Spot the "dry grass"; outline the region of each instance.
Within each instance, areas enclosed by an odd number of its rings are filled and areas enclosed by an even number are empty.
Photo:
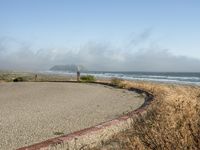
[[[136,82],[120,81],[124,83],[120,83],[119,82],[120,87],[123,84],[127,89],[132,87],[142,89],[154,95],[154,100],[148,109],[146,115],[140,115],[135,119],[134,117],[131,129],[128,130],[114,136],[108,141],[102,143],[102,145],[93,149],[158,149],[200,149],[200,88],[195,86],[168,85],[164,84],[160,84],[144,82]]]
[[[126,83],[124,82],[125,80],[118,78],[114,78],[116,77],[112,78],[111,79],[110,83],[111,81],[111,85],[112,85],[119,88],[125,88],[126,87]]]

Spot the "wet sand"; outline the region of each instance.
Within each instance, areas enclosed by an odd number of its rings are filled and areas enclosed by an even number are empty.
[[[116,89],[108,86],[93,84],[74,83],[70,83],[26,82],[12,83],[0,83],[0,145],[0,149],[14,149],[25,146],[65,134],[80,130],[117,117],[129,111],[136,109],[142,105],[144,101],[143,97],[137,93],[121,89]]]

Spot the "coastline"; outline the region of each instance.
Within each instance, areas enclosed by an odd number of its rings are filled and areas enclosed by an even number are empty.
[[[35,80],[34,76],[37,75],[38,76],[37,81],[41,82],[44,81],[76,81],[76,73],[61,72],[47,71],[30,72],[10,71],[0,71],[0,80],[11,81],[13,81],[13,79],[19,77],[23,77],[25,82],[30,81],[35,81]],[[200,73],[194,73],[199,75],[197,76],[199,77],[192,77],[189,79],[190,77],[182,77],[184,81],[186,79],[191,80],[194,78],[199,80],[198,82],[182,81],[177,82],[176,80],[166,80],[168,79],[163,80],[159,80],[159,78],[162,76],[158,76],[159,77],[157,80],[157,76],[152,76],[154,77],[152,79],[150,78],[147,79],[139,78],[123,77],[123,75],[112,75],[108,76],[103,74],[96,74],[88,72],[89,73],[81,73],[81,75],[94,75],[97,80],[98,81],[102,81],[109,82],[111,79],[116,78],[132,82],[144,82],[149,83],[164,84],[171,85],[196,86],[200,86]],[[178,77],[171,77],[174,78],[180,78]],[[147,71],[143,73],[146,73],[147,75]],[[170,76],[166,78],[171,78]],[[142,74],[143,72],[139,72]]]
[[[153,82],[131,81],[121,80],[116,86],[121,88],[130,89],[138,89],[152,94],[154,98],[151,104],[147,107],[141,111],[135,111],[138,113],[133,113],[133,116],[129,116],[129,125],[127,128],[127,120],[121,119],[125,122],[125,126],[118,122],[120,120],[114,120],[115,123],[107,123],[105,128],[102,128],[106,131],[102,133],[107,136],[101,136],[101,132],[96,132],[97,128],[99,131],[99,126],[94,128],[90,128],[93,134],[90,136],[86,136],[90,139],[85,138],[80,139],[79,143],[85,144],[86,148],[95,150],[103,148],[112,147],[124,149],[131,149],[136,148],[145,149],[150,147],[159,149],[163,147],[166,147],[173,150],[173,145],[177,145],[178,149],[182,149],[186,146],[193,149],[197,149],[200,148],[199,134],[200,132],[199,126],[200,122],[200,86],[190,85],[168,84],[162,83],[162,84]],[[51,144],[51,140],[46,143],[40,143],[34,148],[34,146],[22,148],[22,149],[35,149],[37,146],[42,147],[46,145],[47,147],[52,144],[53,144],[53,147],[60,146],[64,148],[63,146],[69,146],[69,139],[73,147],[77,141],[72,140],[78,135],[82,135],[82,132],[77,132],[74,136],[74,134],[67,138],[61,136],[59,140],[55,138]],[[60,80],[66,78],[66,76],[57,78],[57,82],[63,82]],[[109,130],[114,131],[114,133],[107,134]],[[103,83],[106,81],[102,80],[99,82]],[[51,81],[55,78],[51,76]],[[40,81],[44,80],[42,77]],[[93,144],[89,143],[93,141]],[[99,141],[104,141],[103,143]],[[112,129],[109,127],[112,126]],[[60,140],[62,141],[60,144]],[[67,141],[65,144],[66,139]]]

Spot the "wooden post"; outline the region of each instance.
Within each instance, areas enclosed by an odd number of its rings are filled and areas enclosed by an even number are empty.
[[[77,80],[79,83],[80,79],[80,69],[78,64],[77,69]]]
[[[35,82],[37,79],[37,73],[35,76]]]
[[[77,81],[80,81],[80,71],[77,71]]]

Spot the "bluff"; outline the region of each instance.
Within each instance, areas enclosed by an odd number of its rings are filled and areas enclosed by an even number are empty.
[[[84,66],[80,65],[75,65],[71,64],[73,65],[56,65],[50,68],[51,71],[60,71],[73,72],[77,72],[77,71],[79,67],[79,71],[87,71],[87,70]]]

